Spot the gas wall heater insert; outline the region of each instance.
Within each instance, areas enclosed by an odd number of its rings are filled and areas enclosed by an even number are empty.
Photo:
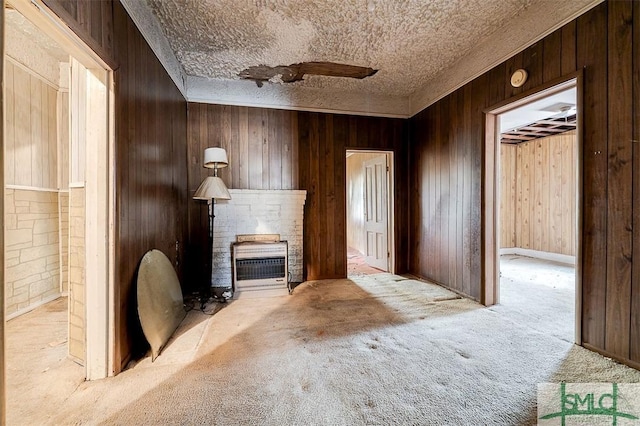
[[[254,296],[282,293],[288,291],[288,248],[286,240],[276,242],[242,242],[233,244],[233,267],[234,299],[242,294],[252,292]]]

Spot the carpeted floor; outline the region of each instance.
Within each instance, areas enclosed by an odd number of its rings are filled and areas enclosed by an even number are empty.
[[[309,425],[412,424],[417,425],[536,424],[536,385],[542,382],[590,382],[595,381],[640,382],[640,373],[572,344],[573,303],[572,288],[565,288],[562,269],[545,275],[546,285],[531,287],[514,259],[502,265],[502,304],[488,309],[437,286],[388,274],[354,276],[351,280],[330,280],[302,283],[291,296],[233,301],[211,318],[193,310],[155,363],[147,358],[115,378],[83,383],[54,409],[42,401],[41,410],[17,417],[9,411],[9,424],[129,424]],[[553,296],[559,302],[552,307],[539,305]],[[552,322],[546,317],[551,311],[556,315]]]

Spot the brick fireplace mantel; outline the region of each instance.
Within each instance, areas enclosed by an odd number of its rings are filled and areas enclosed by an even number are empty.
[[[256,190],[230,189],[231,200],[220,200],[216,202],[215,211],[213,249],[213,260],[212,285],[219,287],[230,287],[232,283],[231,256],[231,248],[238,234],[280,234],[281,240],[288,240],[288,264],[292,282],[302,282],[303,272],[303,229],[304,207],[307,192],[303,190]]]

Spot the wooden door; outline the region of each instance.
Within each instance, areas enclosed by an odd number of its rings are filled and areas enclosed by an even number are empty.
[[[364,187],[365,201],[365,239],[366,243],[365,258],[366,263],[373,267],[380,269],[388,272],[388,232],[387,167],[387,155],[383,155],[364,162],[365,189]]]

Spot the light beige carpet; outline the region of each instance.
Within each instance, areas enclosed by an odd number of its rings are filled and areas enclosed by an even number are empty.
[[[572,329],[543,321],[544,311],[536,311],[537,298],[544,297],[544,291],[571,298],[570,291],[550,284],[546,290],[526,290],[515,282],[503,285],[504,304],[488,309],[437,286],[384,273],[345,280],[310,281],[296,288],[292,296],[234,301],[211,318],[193,310],[155,364],[146,359],[116,377],[83,384],[53,411],[35,413],[21,424],[115,424],[318,425],[411,424],[415,425],[468,424],[536,424],[536,385],[541,382],[576,381],[640,382],[640,373],[572,344]],[[560,321],[572,321],[572,299],[551,308]]]

